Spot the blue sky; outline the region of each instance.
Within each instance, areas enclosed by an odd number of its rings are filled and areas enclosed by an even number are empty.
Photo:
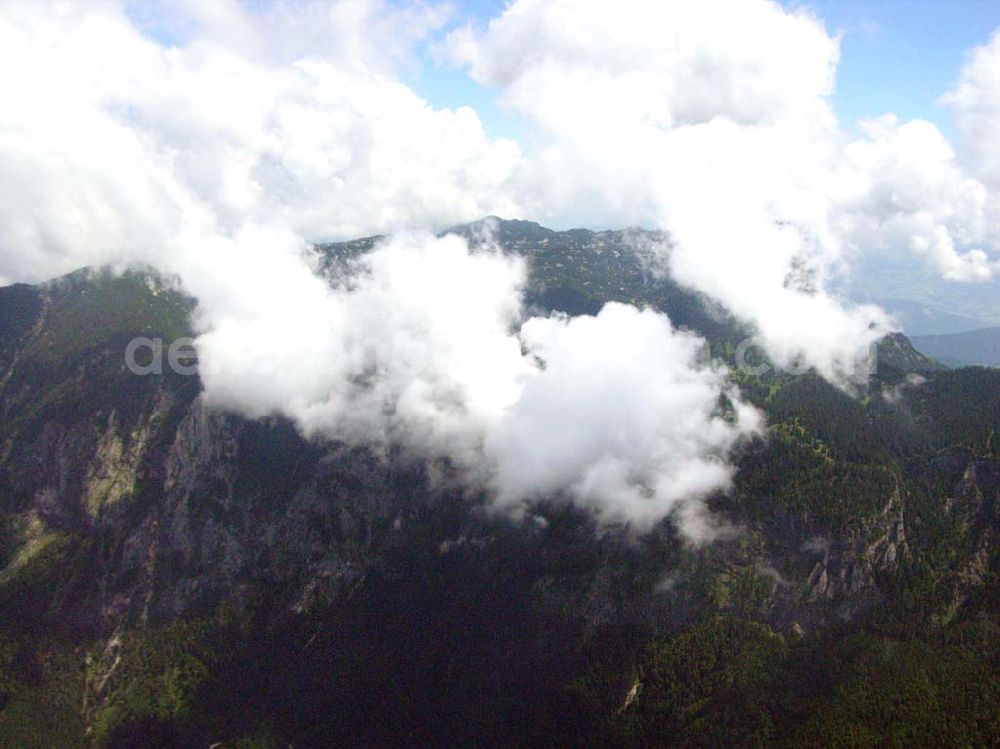
[[[814,10],[826,23],[829,31],[842,33],[841,60],[834,103],[842,123],[847,126],[864,117],[892,111],[902,119],[925,118],[937,124],[949,136],[953,130],[949,111],[937,103],[940,96],[952,87],[957,79],[967,50],[986,42],[1000,23],[1000,3],[992,0],[875,0],[869,3],[850,0],[826,0],[801,4]]]
[[[1000,2],[989,0],[813,0],[803,2],[785,2],[786,7],[809,8],[825,21],[829,32],[842,34],[841,55],[834,105],[843,126],[850,127],[859,119],[891,112],[903,119],[923,118],[932,121],[949,137],[954,130],[949,111],[937,101],[957,80],[967,49],[985,43],[1000,24]],[[490,136],[521,136],[516,118],[502,111],[493,100],[492,93],[477,86],[463,72],[429,62],[412,85],[435,106],[452,108],[466,104],[476,108]],[[505,4],[502,0],[469,1],[459,4],[458,16],[482,23],[501,12]]]

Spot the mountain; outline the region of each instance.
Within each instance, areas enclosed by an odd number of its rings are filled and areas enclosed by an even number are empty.
[[[841,293],[859,302],[870,302],[880,305],[893,316],[906,334],[912,336],[947,334],[1000,325],[1000,279],[974,283],[944,279],[935,267],[913,263],[912,259],[904,256],[893,258],[874,254],[861,258],[854,266],[850,277],[842,282]]]
[[[1000,366],[1000,327],[991,327],[957,333],[921,336],[912,339],[913,344],[922,352],[944,363],[954,366],[964,366],[975,365],[995,367]]]
[[[891,315],[904,332],[911,337],[956,333],[987,325],[995,318],[981,317],[958,313],[945,301],[924,302],[890,297],[877,299],[876,303]]]
[[[901,334],[885,340],[867,392],[853,397],[814,375],[732,373],[743,395],[767,413],[768,433],[739,452],[733,488],[709,503],[734,531],[709,545],[691,546],[666,522],[645,535],[620,527],[598,530],[589,514],[555,502],[540,502],[530,518],[513,519],[482,511],[487,499],[451,480],[447,463],[428,464],[398,452],[305,438],[284,418],[252,420],[206,408],[198,379],[171,371],[137,377],[124,365],[127,343],[138,336],[171,342],[190,334],[191,301],[152,271],[82,271],[47,284],[0,290],[0,747],[649,746],[989,746],[1000,737],[1000,443],[1000,370],[943,369],[915,351]],[[586,315],[611,299],[650,305],[709,338],[714,353],[727,358],[746,331],[718,308],[653,271],[643,246],[662,237],[642,232],[553,232],[534,223],[494,221],[455,228],[478,245],[493,242],[529,258],[528,301],[534,308]],[[321,246],[330,272],[376,239]]]

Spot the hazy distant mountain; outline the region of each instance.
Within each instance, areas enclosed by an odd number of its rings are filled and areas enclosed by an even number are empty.
[[[957,312],[948,306],[949,302],[927,302],[896,298],[881,298],[876,302],[891,315],[899,325],[901,330],[910,337],[958,333],[990,326],[994,319],[987,316],[974,316]]]
[[[1000,367],[1000,327],[991,327],[950,334],[931,335],[912,337],[912,343],[921,352],[950,366],[962,366],[975,365]]]
[[[856,301],[876,303],[892,314],[908,337],[955,333],[1000,325],[1000,280],[977,283],[950,281],[942,278],[937,270],[916,264],[912,260],[862,259],[840,291]]]

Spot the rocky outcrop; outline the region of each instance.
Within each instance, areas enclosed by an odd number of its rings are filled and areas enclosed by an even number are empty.
[[[956,537],[962,540],[963,547],[957,556],[959,561],[946,583],[953,590],[951,610],[945,616],[951,615],[989,582],[989,576],[1000,568],[1000,461],[958,452],[948,460],[953,469],[965,464],[954,490],[945,502],[945,511],[956,524]]]
[[[861,529],[841,538],[813,537],[803,545],[803,552],[819,556],[813,567],[806,584],[806,596],[809,602],[824,602],[833,606],[841,618],[850,619],[860,610],[881,599],[879,580],[896,572],[902,558],[908,554],[902,501],[898,487],[879,514]]]

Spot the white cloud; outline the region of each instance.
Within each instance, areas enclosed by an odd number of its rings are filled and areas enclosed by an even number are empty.
[[[997,232],[991,226],[987,189],[958,164],[948,142],[927,122],[898,123],[891,115],[866,124],[863,136],[852,143],[838,126],[830,103],[840,47],[814,16],[765,0],[676,3],[517,0],[484,29],[461,28],[449,37],[453,57],[466,63],[474,79],[499,89],[503,102],[529,119],[541,135],[541,144],[522,173],[525,192],[551,216],[568,223],[645,223],[668,229],[675,240],[669,264],[674,277],[719,301],[758,328],[771,356],[784,365],[801,357],[835,382],[849,378],[857,355],[892,326],[877,307],[851,305],[827,292],[829,280],[846,271],[858,253],[902,250],[920,255],[952,280],[982,280],[996,271]]]
[[[1000,155],[996,146],[1000,139],[1000,30],[985,44],[970,51],[957,86],[943,97],[943,102],[951,107],[955,113],[959,130],[962,136],[965,160],[970,170],[996,188],[1000,188]]]
[[[420,454],[456,456],[469,465],[475,462],[483,432],[492,427],[518,392],[517,377],[529,369],[516,334],[523,277],[523,262],[491,252],[470,253],[464,241],[454,236],[398,236],[355,260],[350,282],[332,287],[299,262],[267,263],[254,259],[234,280],[210,278],[200,306],[209,331],[199,340],[205,384],[210,400],[255,414],[282,413],[295,418],[308,433],[319,433],[352,441],[403,443]],[[222,287],[235,293],[207,296]],[[243,237],[232,250],[252,245]],[[250,301],[268,298],[268,304]],[[276,238],[265,237],[271,247]]]
[[[501,505],[565,493],[609,522],[627,520],[646,528],[680,507],[728,486],[732,470],[726,458],[737,440],[760,427],[758,414],[732,394],[735,409],[731,421],[720,415],[720,393],[728,390],[723,372],[701,364],[703,338],[674,330],[665,315],[620,304],[609,304],[595,317],[530,319],[521,329],[521,338],[529,353],[545,362],[522,380],[521,395],[506,411],[498,428],[487,437],[487,452],[498,464],[494,482]],[[690,538],[705,539],[710,529],[696,522],[702,513],[687,508],[678,519]]]
[[[990,195],[984,184],[967,174],[957,160],[952,146],[931,123],[920,120],[901,123],[893,116],[887,115],[860,124],[863,137],[849,143],[845,148],[836,218],[841,232],[857,250],[877,251],[910,250],[924,257],[946,278],[961,281],[981,281],[989,279],[997,267],[997,262],[975,244],[996,247],[1000,238],[990,222]]]
[[[818,113],[828,116],[822,97],[832,91],[838,47],[817,22],[803,14],[787,13],[771,2],[646,3],[641,0],[624,0],[613,5],[589,0],[556,3],[520,0],[511,4],[480,39],[471,38],[467,29],[456,35],[458,56],[470,63],[473,77],[487,84],[508,87],[506,98],[515,106],[532,110],[540,119],[568,124],[579,114],[590,112],[592,121],[597,104],[609,111],[604,123],[614,122],[617,106],[624,117],[632,117],[638,108],[658,127],[678,127],[705,123],[723,114],[742,124],[760,124],[794,112],[808,118]],[[579,97],[572,88],[553,99],[540,94],[554,95],[548,79],[574,77],[597,84],[590,97]]]
[[[981,233],[982,241],[994,250],[1000,246],[1000,156],[997,146],[1000,141],[1000,30],[996,30],[988,43],[974,49],[969,54],[957,86],[943,97],[943,102],[953,109],[961,138],[959,149],[959,158],[963,168],[967,173],[976,177],[987,187],[980,199],[982,204]],[[995,274],[1000,264],[996,259],[990,258],[990,268]]]
[[[181,232],[198,228],[234,237],[247,225],[278,226],[317,241],[413,226],[439,226],[494,213],[517,212],[504,187],[521,156],[513,141],[487,139],[473,109],[435,110],[390,75],[372,70],[364,55],[353,61],[311,57],[273,65],[257,48],[267,42],[270,19],[251,16],[232,3],[214,3],[215,12],[240,13],[238,40],[215,43],[211,34],[192,38],[185,46],[167,48],[143,36],[117,5],[6,3],[0,16],[0,66],[19,73],[0,79],[0,160],[5,165],[0,180],[6,198],[0,209],[0,245],[10,249],[0,256],[0,278],[40,279],[87,264],[143,254],[157,264]],[[331,28],[344,21],[346,34],[361,37],[354,16],[378,25],[368,4],[353,1],[325,6]],[[193,30],[221,28],[205,22],[203,7]]]
[[[449,3],[424,0],[400,3],[389,0],[337,0],[333,2],[310,0],[240,2],[236,0],[125,0],[123,6],[128,17],[147,34],[176,46],[205,45],[225,49],[244,58],[272,67],[289,65],[303,59],[321,59],[353,72],[377,72],[392,74],[401,67],[407,69],[417,64],[416,49],[449,21],[455,11]]]

